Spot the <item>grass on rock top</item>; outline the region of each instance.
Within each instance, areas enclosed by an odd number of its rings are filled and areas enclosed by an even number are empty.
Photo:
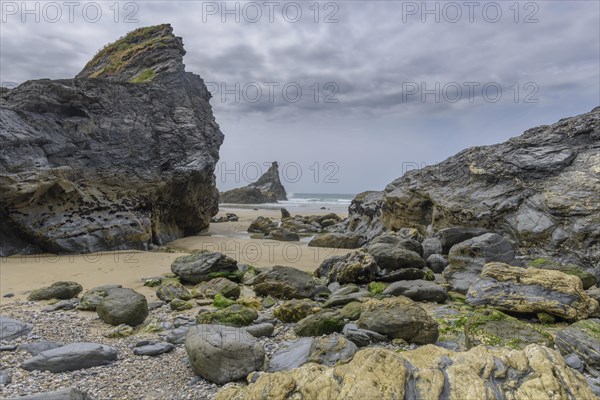
[[[91,77],[95,78],[106,74],[111,75],[117,73],[127,66],[134,56],[143,50],[154,47],[159,48],[168,46],[167,42],[172,39],[170,36],[155,36],[159,33],[169,28],[169,24],[163,24],[149,27],[145,27],[134,30],[113,43],[109,44],[99,51],[85,66],[86,69],[90,68],[101,63],[105,66],[91,74]],[[144,82],[149,80],[153,77],[149,71],[155,74],[153,70],[145,70],[137,77],[133,81],[139,78],[139,82]],[[139,77],[145,74],[144,79]]]

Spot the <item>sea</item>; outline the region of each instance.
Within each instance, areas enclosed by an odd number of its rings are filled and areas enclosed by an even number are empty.
[[[276,209],[284,207],[291,212],[322,212],[326,210],[336,213],[346,213],[351,202],[355,194],[319,193],[287,193],[288,200],[275,203],[269,203],[253,205],[242,205],[224,204],[225,207],[229,206],[241,208]]]

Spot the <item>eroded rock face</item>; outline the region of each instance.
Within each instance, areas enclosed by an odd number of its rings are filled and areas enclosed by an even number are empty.
[[[278,162],[273,162],[270,168],[255,182],[247,186],[226,191],[220,194],[220,203],[247,204],[275,203],[279,200],[287,200],[285,189],[282,184],[279,177]]]
[[[593,318],[591,319],[579,321],[561,331],[557,332],[556,337],[556,344],[558,349],[563,355],[576,354],[584,361],[586,371],[590,374],[596,377],[600,377],[600,319]]]
[[[598,308],[598,302],[590,297],[583,289],[581,280],[575,276],[568,275],[558,271],[516,267],[501,263],[490,263],[485,265],[480,278],[475,281],[468,290],[466,301],[473,306],[489,306],[506,312],[531,314],[540,313],[546,313],[568,320],[578,320],[585,319],[594,314]]]
[[[210,219],[218,210],[214,171],[223,137],[209,104],[210,94],[200,77],[184,70],[182,39],[174,36],[168,24],[136,30],[102,50],[74,80],[31,80],[3,94],[0,110],[0,183],[0,254],[47,252],[57,253],[74,252],[81,253],[117,249],[145,249],[207,228]]]
[[[511,237],[522,251],[551,255],[567,259],[590,270],[600,263],[600,201],[600,107],[591,112],[563,119],[552,125],[529,129],[524,134],[497,145],[476,147],[465,150],[436,165],[409,172],[388,185],[382,194],[375,192],[359,194],[349,209],[348,230],[368,236],[384,229],[417,228],[423,233],[430,224],[434,231],[456,226],[485,228],[503,233]]]
[[[480,274],[484,265],[490,262],[499,262],[511,264],[515,256],[513,245],[506,238],[494,233],[488,233],[464,241],[452,246],[449,252],[448,260],[449,264],[443,271],[443,276],[455,291],[463,294],[467,292],[470,286]]]
[[[311,363],[290,371],[254,374],[247,377],[250,383],[246,386],[236,385],[222,389],[216,396],[216,400],[268,399],[279,400],[293,398],[316,399],[326,393],[326,398],[355,400],[370,399],[498,399],[502,398],[546,400],[575,398],[580,399],[595,399],[594,395],[582,375],[567,366],[558,352],[539,345],[531,345],[522,350],[512,350],[504,348],[479,346],[467,352],[455,352],[432,345],[427,345],[414,350],[400,353],[376,347],[360,350],[349,363],[328,367]]]

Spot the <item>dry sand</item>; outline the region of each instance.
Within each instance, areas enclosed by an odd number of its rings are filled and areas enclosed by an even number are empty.
[[[286,265],[308,271],[314,271],[323,260],[331,256],[345,254],[351,250],[307,247],[308,238],[303,238],[301,242],[284,242],[251,238],[246,231],[252,220],[261,214],[278,220],[281,213],[277,210],[229,209],[220,210],[219,216],[229,212],[235,212],[241,220],[237,222],[213,223],[205,234],[176,240],[165,245],[177,252],[149,251],[126,251],[95,253],[82,255],[51,255],[15,256],[0,258],[0,297],[9,293],[15,294],[12,298],[0,298],[0,304],[25,300],[29,291],[62,280],[71,280],[80,283],[86,290],[99,285],[118,284],[135,289],[146,295],[150,301],[155,300],[155,290],[143,286],[141,279],[170,273],[170,266],[173,260],[192,251],[204,249],[221,252],[241,262],[259,267],[269,267],[275,265]],[[331,212],[326,210],[311,213],[312,215]]]

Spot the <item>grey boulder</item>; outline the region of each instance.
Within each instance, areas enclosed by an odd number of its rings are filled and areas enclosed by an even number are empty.
[[[114,326],[124,324],[134,326],[142,324],[148,315],[148,306],[146,298],[142,294],[138,293],[131,289],[126,288],[112,289],[108,294],[99,304],[96,310],[98,315],[104,322]]]
[[[290,370],[299,367],[308,362],[312,362],[328,366],[332,366],[338,362],[346,362],[352,359],[357,350],[356,344],[340,334],[335,333],[317,338],[307,337],[285,342],[282,346],[271,358],[269,365],[269,372],[274,372]]]
[[[409,268],[421,268],[425,267],[425,262],[422,258],[413,240],[391,235],[385,235],[374,238],[365,249],[367,252],[373,256],[379,267],[384,273],[389,273],[400,269]],[[422,254],[422,248],[420,250]]]
[[[185,342],[185,347],[192,368],[196,374],[214,383],[221,384],[245,378],[251,372],[262,369],[265,361],[265,352],[262,344],[245,330],[227,326],[217,325],[197,325],[189,329]]]
[[[117,360],[117,350],[112,347],[95,343],[73,343],[64,346],[44,351],[35,356],[24,361],[21,368],[30,371],[36,370],[49,371],[55,373],[82,369],[109,364]]]
[[[37,301],[55,299],[65,300],[77,297],[79,293],[83,290],[82,286],[76,282],[64,281],[60,281],[54,283],[47,287],[37,289],[31,292],[28,297],[28,301]]]
[[[426,301],[440,303],[444,303],[448,298],[448,293],[444,288],[434,282],[423,280],[415,280],[411,281],[400,281],[394,282],[387,287],[383,292],[384,295],[391,295],[396,296],[403,295],[415,301]]]
[[[469,287],[480,275],[484,265],[490,262],[496,262],[511,263],[515,257],[515,251],[511,242],[507,239],[495,233],[486,233],[486,234],[469,239],[453,246],[450,250],[448,258],[449,264],[443,271],[443,276],[455,291],[465,294],[468,291]]]
[[[171,265],[171,271],[185,281],[193,284],[197,284],[201,282],[210,280],[221,276],[230,278],[239,273],[237,261],[223,254],[216,252],[199,252],[199,253],[177,258]]]
[[[96,287],[85,292],[82,296],[77,309],[84,311],[95,311],[98,305],[108,294],[112,289],[122,288],[122,285],[106,285],[102,286]]]
[[[432,270],[435,273],[442,273],[447,266],[448,265],[448,261],[442,255],[438,254],[431,254],[426,260],[426,264],[428,268]]]
[[[263,272],[256,276],[249,284],[253,285],[255,293],[260,296],[265,296],[269,295],[275,298],[290,299],[312,298],[317,294],[318,290],[316,283],[312,276],[306,272],[291,267],[283,266],[275,266],[269,271]]]
[[[285,342],[282,345],[271,358],[269,362],[269,372],[273,372],[290,370],[299,367],[307,362],[311,352],[311,348],[315,338],[309,337],[301,338]]]
[[[342,331],[343,335],[359,347],[364,347],[374,343],[387,342],[388,340],[387,336],[381,334],[370,330],[360,328],[354,324],[350,323],[345,325]]]

